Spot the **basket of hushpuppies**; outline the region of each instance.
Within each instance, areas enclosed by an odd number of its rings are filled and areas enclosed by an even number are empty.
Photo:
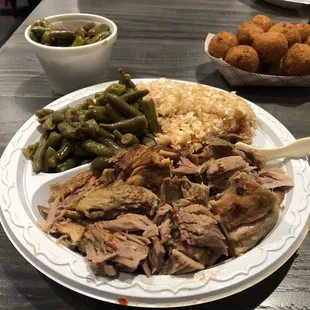
[[[239,26],[236,34],[224,31],[215,35],[209,33],[205,41],[205,51],[217,66],[219,70],[230,85],[235,86],[310,86],[310,24],[293,24],[289,22],[283,22],[275,23],[268,17],[264,15],[256,15],[252,20],[246,21]]]

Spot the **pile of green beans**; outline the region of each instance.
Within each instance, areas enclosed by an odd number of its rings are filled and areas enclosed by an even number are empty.
[[[67,27],[63,26],[55,26],[45,19],[42,19],[33,23],[29,31],[29,35],[32,40],[43,45],[64,47],[75,46],[79,46],[86,45],[94,43],[101,41],[105,39],[111,35],[111,31],[109,26],[105,24],[100,24],[93,22],[89,22],[80,27],[76,29],[71,29]]]
[[[130,75],[119,69],[120,77],[119,82],[111,84],[105,91],[95,94],[94,98],[88,98],[81,104],[75,107],[69,107],[59,110],[43,109],[37,110],[35,114],[42,129],[42,133],[39,141],[21,150],[27,159],[32,160],[33,172],[38,173],[43,172],[48,173],[61,172],[86,163],[91,163],[92,169],[101,170],[111,166],[109,160],[117,150],[141,143],[150,146],[156,146],[154,136],[160,129],[153,100],[143,98],[150,92],[146,89],[139,90],[132,81]]]

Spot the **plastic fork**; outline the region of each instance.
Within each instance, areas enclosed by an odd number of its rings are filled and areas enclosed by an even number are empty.
[[[254,146],[245,144],[241,142],[236,143],[236,147],[242,150],[243,149],[252,151],[261,156],[265,157],[267,161],[269,161],[280,158],[298,158],[308,156],[310,155],[310,137],[299,139],[285,146],[275,148],[267,149]]]

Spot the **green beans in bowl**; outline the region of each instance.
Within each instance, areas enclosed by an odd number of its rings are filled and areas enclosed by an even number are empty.
[[[114,22],[104,17],[97,15],[78,13],[70,13],[46,17],[32,23],[25,31],[25,38],[31,44],[42,67],[53,88],[57,93],[66,94],[85,87],[104,82],[110,61],[112,52],[113,45],[117,38],[117,27]]]
[[[80,46],[96,43],[105,39],[111,35],[111,30],[108,25],[103,23],[87,22],[81,26],[77,27],[70,26],[66,26],[62,24],[54,25],[45,19],[41,19],[33,23],[29,31],[29,35],[32,40],[39,43],[49,46],[69,47]]]

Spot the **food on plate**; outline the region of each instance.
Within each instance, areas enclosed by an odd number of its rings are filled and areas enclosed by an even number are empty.
[[[245,45],[238,45],[240,46],[232,47],[227,53],[225,59],[226,62],[234,67],[238,68],[245,71],[251,72],[255,72],[259,69],[260,63],[258,54],[255,49],[249,46]]]
[[[229,32],[220,32],[214,36],[210,42],[208,49],[211,56],[224,59],[228,51],[231,47],[236,46],[239,44],[236,36],[233,34]]]
[[[45,19],[41,19],[33,23],[29,31],[29,35],[32,40],[38,43],[50,46],[68,47],[71,46],[81,46],[99,42],[105,39],[111,35],[111,31],[109,26],[105,24],[100,24],[93,22],[87,22],[82,26],[78,28],[70,28],[64,25],[54,25]]]
[[[288,42],[288,46],[290,47],[294,44],[297,43],[301,43],[301,35],[297,27],[298,26],[296,26],[289,22],[280,22],[280,23],[273,25],[269,30],[269,32],[278,32],[284,34],[286,37]]]
[[[259,14],[261,15],[256,15],[251,21],[258,26],[263,29],[264,32],[266,32],[270,29],[273,24],[272,20],[271,20],[268,16],[264,15]]]
[[[287,75],[296,76],[310,75],[310,46],[306,44],[296,43],[290,48],[284,57],[282,61],[283,68]]]
[[[91,161],[94,167],[102,169],[110,165],[108,160],[118,149],[141,143],[149,145],[157,145],[153,135],[160,131],[155,105],[151,98],[143,99],[148,93],[148,89],[137,89],[135,84],[131,80],[130,76],[121,69],[119,83],[114,83],[102,92],[95,94],[95,98],[87,98],[83,104],[73,107],[66,107],[59,110],[41,109],[35,112],[43,132],[39,141],[21,150],[26,158],[32,160],[32,164],[34,173],[45,172],[61,172]]]
[[[140,83],[137,85],[138,89],[148,89],[149,93],[146,98],[151,97],[154,101],[158,115],[159,123],[161,127],[161,132],[155,135],[157,142],[162,145],[171,146],[176,149],[190,149],[199,150],[208,140],[208,135],[213,134],[222,135],[229,139],[251,143],[256,127],[256,117],[250,105],[244,100],[235,94],[216,90],[210,87],[198,84],[182,83],[165,79],[161,79],[146,83]]]
[[[262,28],[256,25],[254,22],[250,21],[246,21],[238,27],[237,33],[237,37],[238,41],[241,45],[251,45],[254,39],[258,34],[262,34],[264,32]]]
[[[279,61],[274,63],[268,63],[264,64],[262,71],[262,73],[272,75],[280,76],[284,76],[285,74],[282,64],[282,60]]]
[[[210,135],[208,142],[199,152],[182,152],[169,147],[136,145],[128,149],[121,149],[112,158],[110,167],[105,169],[101,173],[95,170],[84,171],[62,184],[52,184],[48,207],[37,206],[43,217],[38,224],[45,232],[57,237],[57,242],[85,256],[91,270],[97,275],[115,277],[120,271],[130,273],[142,273],[149,277],[153,275],[166,275],[190,273],[204,269],[228,258],[239,256],[251,249],[272,230],[278,219],[284,194],[295,185],[285,172],[277,168],[266,169],[264,159],[251,152],[238,149],[232,144],[215,136]]]
[[[310,24],[297,24],[296,26],[298,29],[301,35],[302,44],[303,43],[307,42],[306,41],[310,36]]]
[[[310,45],[310,35],[305,42],[305,44]]]
[[[272,32],[266,32],[262,34],[257,36],[256,36],[253,42],[252,46],[257,52],[261,61],[267,63],[274,63],[280,61],[287,51],[288,49],[288,42],[286,38],[282,33]]]

